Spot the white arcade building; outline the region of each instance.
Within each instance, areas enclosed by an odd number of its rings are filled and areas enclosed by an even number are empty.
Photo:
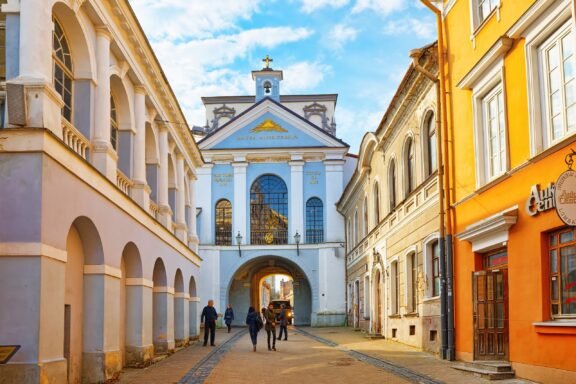
[[[262,281],[272,274],[285,274],[293,277],[295,324],[328,325],[343,325],[345,320],[345,265],[344,246],[345,240],[343,219],[335,206],[354,168],[355,159],[347,155],[349,146],[335,136],[336,127],[334,116],[337,94],[303,95],[281,95],[279,91],[284,72],[270,68],[266,58],[266,68],[251,73],[256,86],[256,96],[204,97],[203,101],[206,108],[207,125],[193,129],[206,164],[198,169],[197,192],[197,226],[200,239],[199,253],[203,260],[199,285],[199,295],[203,301],[213,298],[218,311],[223,312],[227,303],[231,304],[236,314],[235,324],[243,324],[249,305],[258,308],[267,304],[260,302],[259,288]]]

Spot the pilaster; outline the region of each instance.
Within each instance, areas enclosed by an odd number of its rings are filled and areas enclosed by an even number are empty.
[[[198,181],[195,183],[197,188],[196,195],[197,206],[202,208],[202,212],[200,217],[201,221],[201,225],[200,242],[203,244],[214,244],[212,227],[213,226],[214,208],[212,202],[212,175],[213,163],[207,163],[197,170]],[[192,205],[192,206],[194,210],[194,205]]]
[[[344,217],[336,210],[336,205],[343,191],[343,170],[345,161],[336,159],[334,160],[324,160],[326,183],[326,219],[325,242],[344,242]]]
[[[244,161],[234,162],[232,164],[234,171],[234,200],[232,204],[233,234],[232,232],[233,239],[239,233],[243,236],[245,244],[249,244],[250,240],[247,231],[247,186],[246,175],[248,163]]]
[[[293,156],[293,160],[289,162],[291,172],[290,211],[289,231],[288,236],[290,243],[297,231],[301,235],[301,239],[305,239],[304,232],[304,204],[303,200],[304,196],[303,183],[303,169],[305,162],[299,159],[296,160]]]
[[[138,278],[127,278],[125,284],[126,318],[126,324],[131,324],[126,329],[126,338],[125,353],[126,359],[125,364],[128,366],[140,367],[146,365],[154,356],[154,350],[152,342],[151,314],[152,308],[152,281]]]

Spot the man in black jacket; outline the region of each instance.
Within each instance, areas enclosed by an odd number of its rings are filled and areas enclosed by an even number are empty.
[[[218,315],[213,305],[213,300],[209,300],[207,306],[203,310],[201,316],[201,323],[204,322],[204,341],[203,346],[207,346],[208,336],[209,331],[210,333],[210,338],[211,346],[214,346],[215,338],[216,321],[218,317]]]

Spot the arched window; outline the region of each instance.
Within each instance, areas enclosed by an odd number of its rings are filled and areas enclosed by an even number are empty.
[[[313,197],[308,200],[306,204],[306,243],[312,243],[310,244],[321,243],[324,241],[323,234],[323,203],[319,198]]]
[[[404,189],[405,193],[405,197],[407,196],[414,190],[416,182],[415,181],[415,158],[413,140],[412,138],[408,138],[405,145],[404,156],[404,183],[405,187]]]
[[[354,230],[353,228],[354,236],[354,246],[356,246],[358,244],[359,240],[359,225],[358,220],[359,222],[358,216],[358,212],[356,209],[354,216]]]
[[[62,109],[62,116],[70,122],[72,119],[72,105],[73,75],[73,68],[69,45],[63,30],[59,22],[54,18],[53,45],[53,81],[55,89],[62,98],[64,102],[64,105]]]
[[[374,185],[373,197],[374,201],[373,200],[374,206],[374,227],[375,227],[379,224],[380,220],[380,194],[378,182],[375,182]]]
[[[115,150],[117,150],[118,142],[118,128],[117,115],[116,106],[114,100],[114,99],[111,95],[110,100],[110,139],[112,146]]]
[[[430,175],[437,170],[437,146],[436,125],[434,113],[430,113],[426,121],[424,129],[426,140],[427,170],[427,174]]]
[[[251,228],[251,244],[288,244],[288,193],[286,185],[282,179],[273,175],[264,175],[255,180],[251,187],[251,209],[250,218]]]
[[[397,180],[395,160],[391,159],[389,167],[388,175],[389,195],[389,211],[393,211],[396,206],[397,201],[396,200],[396,189]]]
[[[215,209],[215,245],[232,245],[232,206],[229,200],[223,199],[217,202]]]
[[[369,197],[365,196],[363,207],[363,237],[366,237],[368,233],[368,198]]]

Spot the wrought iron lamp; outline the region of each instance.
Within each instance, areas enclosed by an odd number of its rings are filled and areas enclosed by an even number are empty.
[[[298,232],[297,230],[295,236],[294,234],[294,238],[297,248],[297,254],[299,257],[299,245],[301,237],[301,236]]]
[[[243,237],[242,236],[238,230],[238,234],[236,236],[236,241],[238,246],[239,256],[240,258],[241,256],[241,245]]]

